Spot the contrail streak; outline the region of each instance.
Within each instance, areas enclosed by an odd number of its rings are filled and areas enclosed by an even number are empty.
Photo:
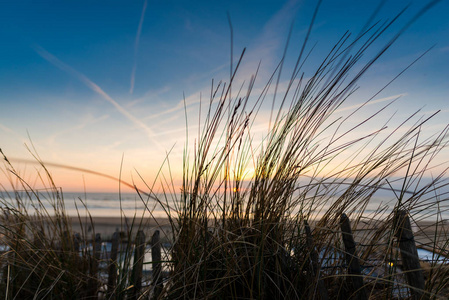
[[[38,54],[43,58],[60,69],[64,71],[73,76],[82,82],[89,88],[96,93],[103,97],[107,101],[113,105],[119,112],[136,125],[146,132],[151,142],[152,142],[162,149],[165,149],[153,138],[154,132],[148,126],[138,119],[131,114],[104,91],[95,83],[86,76],[63,62],[40,46],[36,46],[35,49]]]
[[[137,55],[140,38],[145,15],[145,13],[147,6],[147,0],[145,0],[144,3],[139,23],[135,40],[134,47],[133,67],[132,70],[130,82],[130,89],[128,93],[133,94],[134,87],[135,83],[135,75],[137,64]]]

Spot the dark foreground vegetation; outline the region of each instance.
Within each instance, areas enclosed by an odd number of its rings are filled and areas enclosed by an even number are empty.
[[[447,208],[445,169],[439,166],[439,173],[435,173],[435,161],[448,142],[447,128],[431,135],[426,128],[429,116],[411,115],[391,128],[392,119],[386,120],[380,116],[390,103],[354,124],[355,112],[338,118],[338,110],[357,89],[356,83],[389,48],[409,25],[409,21],[384,45],[378,46],[377,40],[400,19],[400,15],[387,22],[368,26],[357,35],[343,34],[311,74],[304,73],[309,51],[306,37],[285,89],[278,85],[284,65],[284,57],[256,97],[251,92],[256,83],[257,72],[244,84],[235,81],[244,52],[232,72],[228,83],[212,84],[209,102],[191,153],[186,142],[181,193],[176,189],[173,177],[161,174],[159,178],[167,198],[153,192],[150,188],[146,191],[136,188],[136,192],[147,205],[150,214],[153,201],[166,211],[171,230],[160,232],[170,243],[160,259],[153,259],[153,268],[162,260],[165,270],[139,287],[135,267],[140,258],[135,259],[137,229],[145,230],[145,224],[137,217],[122,235],[117,233],[114,238],[123,241],[118,259],[114,259],[113,249],[104,259],[97,255],[95,230],[74,235],[65,212],[62,192],[55,187],[44,165],[40,177],[50,182],[45,198],[26,183],[5,156],[5,167],[11,174],[11,184],[16,188],[14,204],[3,199],[1,225],[3,251],[0,291],[4,299],[148,299],[344,299],[444,299],[448,297],[448,234],[442,216]],[[273,102],[267,133],[260,142],[253,130],[259,110],[269,99]],[[390,192],[395,201],[389,207],[380,205],[374,212],[365,209],[381,190]],[[417,261],[416,246],[432,250],[434,257],[427,262]],[[370,131],[361,137],[358,128],[370,125]],[[98,262],[102,259],[107,264],[102,274]],[[51,202],[53,209],[48,211],[43,202]],[[176,201],[170,201],[168,195],[176,195]],[[168,158],[165,167],[170,170]]]

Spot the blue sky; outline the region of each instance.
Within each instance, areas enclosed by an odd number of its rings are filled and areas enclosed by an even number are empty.
[[[247,50],[239,75],[242,80],[250,77],[261,60],[260,85],[273,70],[282,55],[290,26],[294,23],[285,70],[286,75],[292,68],[315,7],[315,1],[38,1],[0,1],[0,146],[8,157],[30,160],[30,155],[24,144],[30,145],[30,138],[43,161],[69,165],[118,176],[122,155],[124,156],[123,173],[129,182],[136,177],[135,168],[151,183],[167,151],[175,145],[172,155],[174,164],[182,156],[185,134],[183,94],[186,98],[190,124],[195,123],[200,95],[208,95],[212,77],[216,81],[229,78],[230,36],[227,13],[231,16],[234,33],[234,54],[236,58],[245,46]],[[443,109],[432,125],[436,130],[447,122],[449,114],[449,38],[448,1],[441,1],[412,25],[366,75],[355,98],[348,100],[348,107],[366,100],[427,49],[435,47],[375,99],[403,96],[390,111],[403,117],[419,109],[424,113]],[[308,49],[317,42],[305,71],[312,70],[346,30],[357,34],[378,5],[378,1],[323,1],[313,28]],[[78,172],[50,168],[58,184],[69,190],[83,189],[85,183],[89,191],[117,189],[116,183]],[[428,1],[415,1],[378,44],[378,49]],[[375,19],[383,21],[393,18],[409,1],[386,1]],[[21,162],[18,166],[32,178],[33,168]],[[174,168],[175,175],[180,175],[180,169]]]

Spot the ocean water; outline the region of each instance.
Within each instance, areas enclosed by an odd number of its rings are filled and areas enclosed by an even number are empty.
[[[63,192],[63,202],[66,213],[70,216],[87,215],[87,212],[93,216],[114,217],[127,216],[133,216],[134,214],[139,217],[143,215],[146,216],[163,217],[167,214],[157,202],[142,195],[141,199],[137,193],[83,193]],[[24,192],[17,195],[30,213],[33,209],[46,210],[52,215],[56,207],[59,207],[61,202],[56,201],[54,193],[40,192],[39,190],[38,195],[28,195]],[[4,192],[0,194],[0,207],[16,207],[15,200],[17,196],[12,192]],[[173,208],[174,199],[168,199],[169,205]]]
[[[142,216],[166,217],[167,213],[157,201],[143,196],[142,200],[137,193],[72,193],[68,192],[63,194],[65,209],[69,216],[86,215],[88,211],[92,216],[117,217],[124,215],[131,218],[134,214],[138,217]],[[449,200],[430,197],[421,199],[414,206],[412,213],[416,219],[433,221],[437,219],[449,219]],[[352,206],[356,210],[364,210],[363,215],[369,218],[373,217],[380,218],[386,217],[392,210],[397,202],[394,196],[378,194],[372,197],[367,206],[357,205]],[[43,206],[51,215],[56,203],[54,195],[46,192],[38,192],[38,196],[24,193],[18,193],[29,212],[34,208],[42,209]],[[15,194],[3,192],[0,195],[0,207],[15,207]],[[332,201],[327,202],[314,208],[311,215],[315,218],[319,218],[331,207]],[[158,195],[159,198],[164,200],[172,209],[172,213],[175,213],[176,201],[181,197],[174,195],[165,197]],[[293,215],[300,208],[294,208],[292,211]],[[436,199],[440,201],[437,206]],[[383,213],[378,213],[380,208]]]
[[[121,212],[127,216],[131,216],[135,214],[138,216],[144,214],[148,216],[163,217],[167,215],[159,204],[154,200],[143,195],[142,198],[136,193],[81,193],[64,193],[64,199],[67,212],[71,215],[77,215],[77,207],[81,213],[87,209],[92,216],[120,216]],[[173,206],[173,199],[170,200],[170,205]],[[80,204],[84,206],[80,210]]]

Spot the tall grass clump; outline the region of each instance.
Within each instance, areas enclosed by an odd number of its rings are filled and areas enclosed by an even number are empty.
[[[102,241],[108,241],[112,237],[103,235],[95,231],[95,224],[83,200],[79,197],[76,216],[68,215],[65,208],[65,200],[61,189],[56,186],[49,171],[39,158],[35,157],[41,168],[37,176],[44,188],[38,189],[32,187],[14,167],[0,149],[12,191],[10,192],[4,186],[0,196],[0,244],[2,248],[0,259],[0,299],[128,299],[132,291],[131,280],[133,268],[134,239],[135,233],[146,226],[144,218],[133,217],[122,223],[119,239],[120,250],[116,261],[109,261],[110,255],[102,245]],[[114,290],[108,290],[105,278],[108,274],[108,268],[112,263],[115,267],[117,275]],[[71,226],[79,224],[80,231],[76,232]],[[81,213],[81,209],[86,209],[86,214]]]
[[[26,183],[5,156],[1,153],[10,174],[5,174],[10,178],[13,194],[3,190],[1,197],[0,225],[1,241],[2,246],[6,248],[1,257],[1,276],[0,291],[3,299],[82,299],[94,294],[99,283],[91,263],[94,255],[90,252],[83,251],[81,256],[78,250],[86,238],[84,234],[74,235],[71,226],[71,222],[65,211],[62,191],[55,186],[47,169],[43,166],[44,174],[39,175],[48,187],[42,190],[34,189]]]
[[[236,81],[239,66],[244,59],[244,50],[228,82],[212,85],[207,111],[191,153],[187,145],[184,154],[182,189],[174,211],[165,203],[170,215],[173,233],[172,270],[161,297],[171,299],[303,299],[356,297],[359,291],[352,289],[344,257],[345,251],[341,241],[340,221],[343,214],[349,215],[353,229],[357,229],[358,254],[364,265],[370,264],[372,269],[365,269],[365,288],[369,295],[387,299],[410,296],[411,291],[403,278],[397,246],[395,215],[405,209],[416,223],[424,216],[438,216],[445,208],[447,199],[440,190],[446,186],[445,169],[437,174],[431,174],[436,155],[447,146],[448,138],[447,128],[431,136],[427,134],[425,127],[430,118],[413,115],[390,128],[391,119],[384,119],[381,114],[391,103],[354,124],[355,113],[337,118],[338,110],[357,89],[356,83],[390,47],[409,24],[405,25],[392,39],[366,59],[378,40],[401,15],[390,22],[369,26],[355,37],[348,33],[343,34],[311,74],[304,71],[307,61],[307,36],[284,91],[278,85],[284,63],[284,56],[259,94],[253,98],[252,91],[256,83],[257,72],[247,81],[246,90]],[[258,142],[253,130],[261,107],[274,90],[277,110],[272,110],[268,130],[262,141]],[[447,269],[438,264],[430,267],[431,273],[427,280],[425,295],[435,297],[447,291]],[[391,207],[381,206],[373,212],[366,212],[366,208],[379,190],[388,190],[396,200]],[[437,252],[446,254],[446,232],[440,231],[430,246]],[[374,123],[377,127],[362,135],[357,129]],[[172,191],[173,187],[168,183],[165,190]],[[381,271],[385,276],[372,276]]]

